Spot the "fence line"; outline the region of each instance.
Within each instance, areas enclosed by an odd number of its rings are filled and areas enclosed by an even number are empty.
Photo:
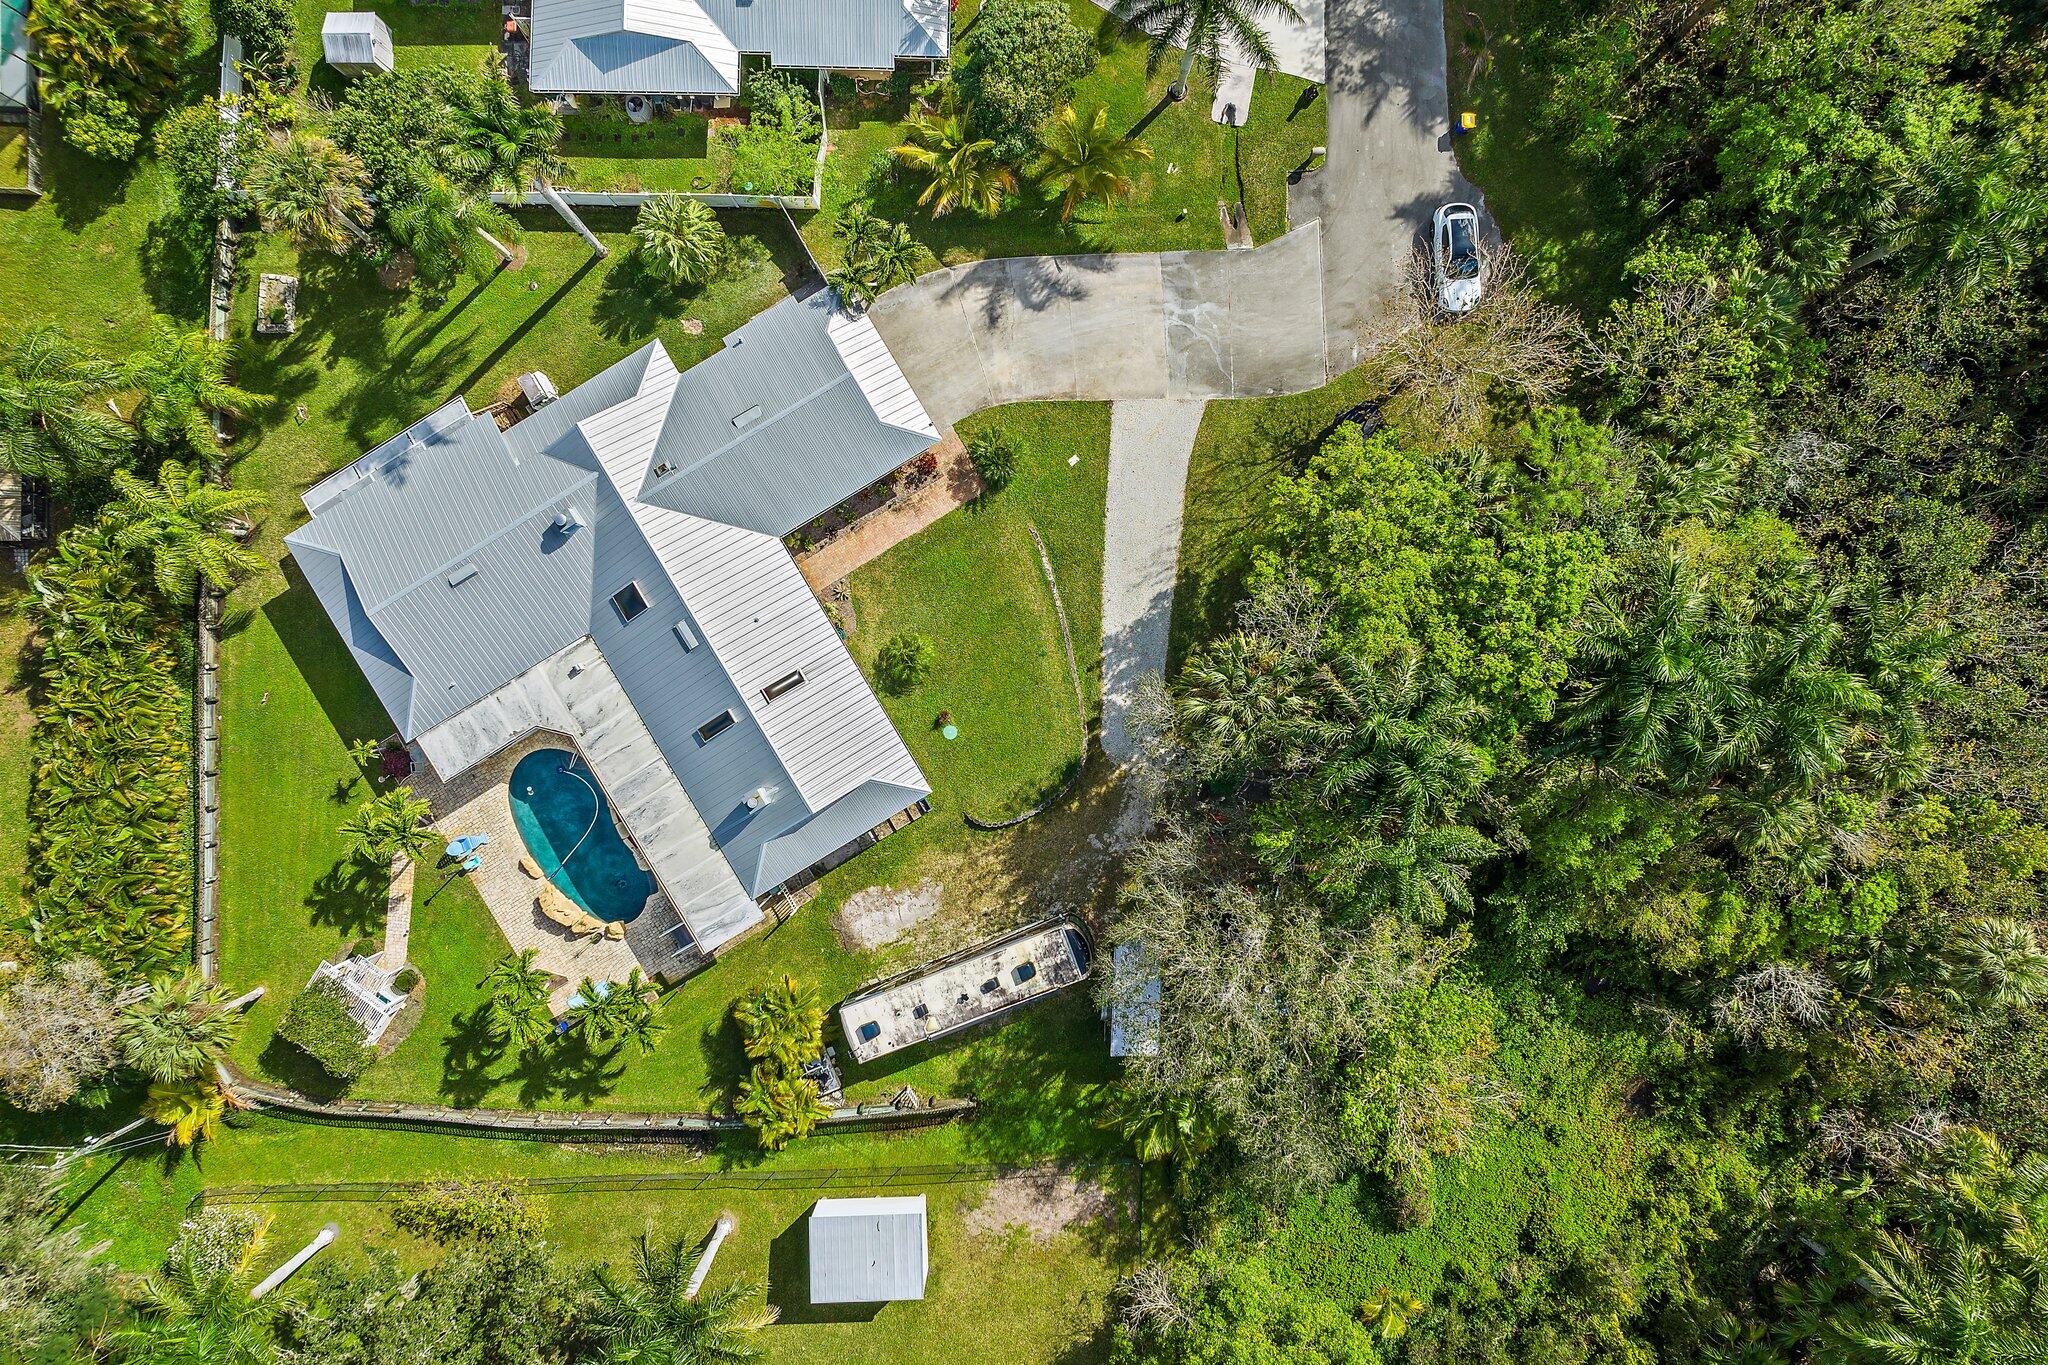
[[[1065,1175],[1090,1179],[1138,1167],[1130,1157],[1092,1162],[1060,1162],[1029,1166],[997,1164],[879,1167],[839,1167],[767,1171],[662,1171],[600,1175],[509,1177],[505,1180],[527,1194],[592,1193],[624,1193],[657,1190],[874,1189],[964,1183],[1038,1175]],[[193,1197],[193,1208],[230,1204],[373,1202],[447,1183],[434,1180],[404,1181],[310,1182],[221,1186],[204,1189]]]

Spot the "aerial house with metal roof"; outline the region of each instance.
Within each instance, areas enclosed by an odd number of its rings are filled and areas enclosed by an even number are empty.
[[[631,94],[688,97],[723,105],[740,92],[744,59],[765,59],[771,66],[887,77],[901,60],[934,64],[947,58],[950,48],[950,7],[947,0],[532,0],[528,81],[533,92],[548,94]]]
[[[829,291],[777,305],[727,337],[724,350],[683,372],[654,341],[506,429],[456,398],[304,494],[311,520],[285,538],[294,558],[407,744],[446,782],[536,732],[565,737],[583,755],[628,840],[698,948],[709,954],[762,921],[761,900],[871,841],[872,832],[925,808],[930,787],[779,538],[929,448],[939,435],[869,320],[842,311]]]

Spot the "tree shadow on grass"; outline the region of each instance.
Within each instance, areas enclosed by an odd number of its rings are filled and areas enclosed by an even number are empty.
[[[299,1093],[320,1100],[341,1099],[348,1087],[348,1082],[336,1079],[302,1050],[274,1034],[260,1055],[259,1064],[265,1075]]]
[[[316,879],[304,901],[311,925],[335,928],[345,937],[361,936],[382,928],[387,908],[387,889],[384,879],[377,871],[353,859],[341,859]]]
[[[478,1106],[502,1078],[492,1072],[502,1054],[498,1044],[491,1038],[486,1023],[487,1006],[481,1005],[452,1018],[449,1030],[442,1038],[443,1058],[439,1087],[440,1095],[455,1107]]]
[[[359,740],[380,740],[390,733],[390,720],[293,558],[287,557],[280,566],[288,588],[262,605],[264,614],[343,745]]]
[[[811,1209],[807,1207],[802,1216],[771,1240],[769,1256],[767,1299],[779,1312],[778,1325],[873,1322],[885,1304],[877,1303],[841,1304],[813,1304],[810,1297],[808,1223]]]

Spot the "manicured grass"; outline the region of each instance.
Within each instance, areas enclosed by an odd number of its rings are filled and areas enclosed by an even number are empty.
[[[7,756],[0,763],[0,925],[11,923],[25,907],[25,882],[27,826],[26,809],[29,781],[28,742],[34,719],[30,703],[30,688],[34,659],[29,647],[30,629],[22,609],[26,587],[23,576],[9,567],[0,570],[0,755]]]
[[[0,124],[0,189],[23,189],[28,187],[30,163],[30,137],[26,126],[18,124]]]
[[[1489,210],[1545,290],[1589,315],[1601,313],[1622,290],[1622,267],[1650,228],[1631,199],[1627,179],[1612,168],[1586,164],[1535,121],[1546,100],[1552,69],[1544,26],[1552,11],[1507,0],[1462,1],[1444,8],[1452,90],[1460,105],[1479,114],[1478,127],[1456,143],[1461,168],[1484,192]],[[1560,26],[1569,22],[1572,11],[1562,7],[1554,12]]]
[[[1236,201],[1241,188],[1256,240],[1267,241],[1286,230],[1285,176],[1325,140],[1326,120],[1321,100],[1295,112],[1306,82],[1275,72],[1259,73],[1248,126],[1236,133],[1209,120],[1212,84],[1198,73],[1184,103],[1164,101],[1178,62],[1147,75],[1144,44],[1088,0],[1072,0],[1074,22],[1097,36],[1098,64],[1075,90],[1077,107],[1106,107],[1118,131],[1135,131],[1154,156],[1136,175],[1133,196],[1108,208],[1087,205],[1069,223],[1060,221],[1056,199],[1029,182],[992,220],[961,212],[934,219],[915,203],[923,183],[895,166],[888,149],[904,140],[909,110],[907,99],[876,96],[856,105],[842,82],[828,99],[829,142],[825,206],[806,226],[806,237],[821,260],[838,258],[830,226],[847,203],[865,196],[883,216],[909,223],[913,234],[942,263],[1028,254],[1221,248],[1224,242],[1217,201]],[[955,13],[956,57],[971,43],[975,0],[966,0]]]
[[[1191,647],[1225,629],[1243,592],[1244,577],[1265,535],[1275,481],[1299,473],[1338,417],[1354,403],[1382,396],[1383,383],[1371,363],[1317,390],[1285,397],[1212,401],[1207,405],[1190,461],[1170,637],[1169,676],[1175,672]]]
[[[402,69],[439,65],[475,70],[494,53],[502,21],[499,5],[483,0],[447,0],[443,3],[415,4],[408,0],[347,0],[342,4],[324,0],[301,0],[296,9],[297,41],[300,76],[313,90],[339,92],[348,79],[324,63],[321,29],[325,13],[332,11],[375,11],[392,32],[395,64]]]
[[[708,118],[694,114],[667,114],[643,124],[633,123],[619,104],[610,103],[582,108],[564,116],[563,153],[574,173],[566,183],[573,189],[628,191],[716,189],[716,170],[710,156]]]
[[[303,520],[301,490],[459,392],[481,407],[520,372],[540,368],[568,388],[658,335],[679,364],[688,365],[719,346],[721,336],[784,295],[784,272],[796,270],[796,246],[783,224],[760,215],[732,215],[726,223],[742,244],[743,269],[696,292],[649,292],[631,261],[622,216],[592,216],[615,253],[603,263],[546,214],[526,217],[525,264],[439,303],[383,289],[370,266],[353,258],[297,257],[287,244],[265,237],[254,248],[237,305],[235,332],[245,349],[240,382],[278,401],[238,443],[234,478],[270,499],[255,544],[276,561],[283,533]],[[337,826],[364,791],[340,786],[358,775],[344,753],[350,740],[388,735],[391,725],[296,568],[285,563],[248,581],[231,599],[223,630],[223,975],[231,984],[265,984],[271,993],[253,1012],[240,1060],[258,1067],[278,1014],[320,958],[358,934],[379,932],[383,910],[383,878],[362,876],[342,860]],[[265,268],[300,274],[300,332],[286,340],[252,340],[254,277]],[[474,983],[439,980],[428,970],[430,1010]],[[681,330],[685,317],[703,321],[699,335]],[[451,908],[467,888],[452,887]]]

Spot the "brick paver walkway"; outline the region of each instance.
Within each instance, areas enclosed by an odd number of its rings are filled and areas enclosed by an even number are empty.
[[[876,512],[860,524],[826,544],[796,557],[797,566],[814,592],[822,593],[827,587],[981,494],[984,488],[959,438],[949,428],[935,452],[939,458],[938,474],[920,489]]]

